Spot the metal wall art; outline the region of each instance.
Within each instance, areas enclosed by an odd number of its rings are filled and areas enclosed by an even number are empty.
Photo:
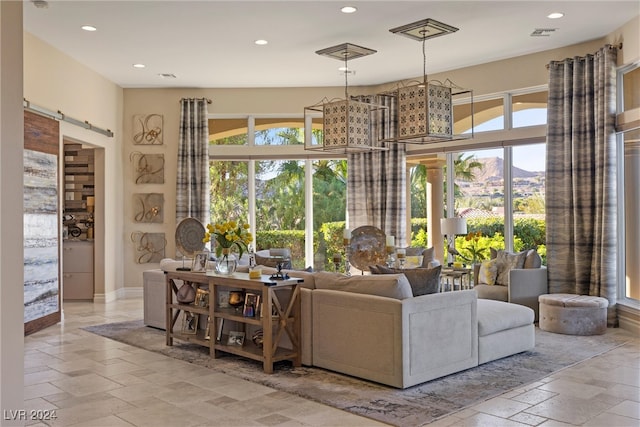
[[[162,193],[137,193],[133,195],[134,217],[134,222],[147,223],[163,223],[164,219],[164,197]]]
[[[137,145],[163,145],[163,116],[159,114],[151,114],[143,115],[133,115],[133,142]]]
[[[148,233],[137,231],[131,234],[131,239],[135,247],[135,261],[137,264],[154,263],[159,263],[165,256],[165,250],[167,242],[165,237],[165,233]]]
[[[164,184],[164,154],[145,154],[138,152],[132,152],[130,158],[134,167],[134,175],[136,184]]]

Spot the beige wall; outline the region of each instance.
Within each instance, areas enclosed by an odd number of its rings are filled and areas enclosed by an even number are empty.
[[[61,145],[63,137],[96,148],[96,174],[95,283],[95,301],[114,300],[123,282],[122,248],[123,244],[123,203],[122,118],[123,92],[121,88],[68,56],[28,33],[24,33],[24,98],[31,103],[52,111],[59,111],[72,118],[88,122],[97,127],[114,131],[114,137],[108,137],[63,121],[60,125]]]

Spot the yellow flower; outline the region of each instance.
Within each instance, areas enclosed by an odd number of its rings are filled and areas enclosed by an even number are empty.
[[[207,224],[205,235],[203,239],[204,243],[210,241],[217,243],[215,248],[217,256],[220,257],[222,253],[222,249],[229,249],[236,246],[241,257],[244,251],[248,250],[247,246],[253,241],[253,235],[247,230],[250,228],[249,224],[244,224],[239,226],[237,221],[231,220],[230,221],[213,224]],[[224,257],[228,256],[225,252]]]

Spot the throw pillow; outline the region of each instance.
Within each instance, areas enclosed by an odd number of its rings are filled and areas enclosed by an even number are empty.
[[[481,264],[478,275],[478,284],[495,285],[498,271],[498,264],[496,258],[491,260],[483,261]]]
[[[527,269],[532,268],[540,268],[542,264],[542,260],[536,249],[532,249],[527,252],[523,268]]]
[[[255,254],[255,261],[257,265],[259,265],[276,268],[280,260],[276,258],[265,257]],[[290,269],[292,268],[291,264],[291,260],[288,260],[283,263],[282,269]]]
[[[527,251],[517,253],[513,253],[502,250],[497,252],[496,259],[498,267],[496,282],[497,285],[502,285],[507,286],[509,282],[510,269],[523,269]]]
[[[397,269],[391,268],[380,265],[376,265],[378,273],[373,274],[394,274],[403,273],[407,278],[411,286],[412,292],[414,297],[422,295],[430,294],[439,292],[440,286],[440,281],[441,265],[434,268]]]
[[[422,267],[425,268],[429,268],[431,262],[432,264],[435,260],[435,254],[434,247],[429,247],[431,248],[427,248],[422,251],[423,258]]]

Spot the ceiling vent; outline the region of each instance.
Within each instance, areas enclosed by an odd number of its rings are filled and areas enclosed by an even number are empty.
[[[537,28],[529,35],[532,37],[549,37],[551,33],[557,31],[557,28]]]

